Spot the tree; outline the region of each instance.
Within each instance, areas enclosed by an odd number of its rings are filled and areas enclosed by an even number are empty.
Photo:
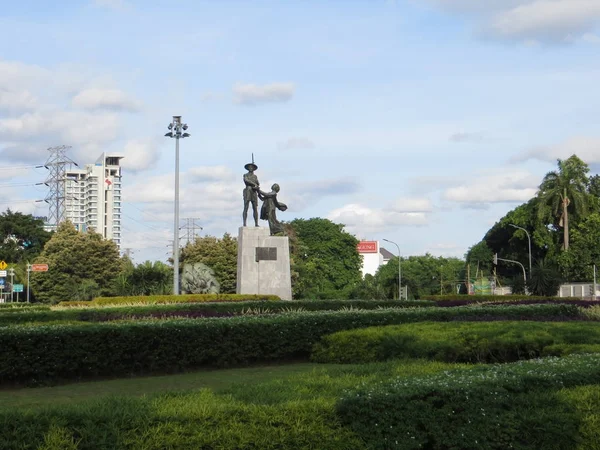
[[[349,294],[362,281],[361,270],[362,262],[357,250],[358,239],[343,230],[344,226],[321,218],[297,219],[288,224],[294,229],[298,241],[292,246],[291,257],[293,261],[292,272],[298,272],[297,279],[293,286],[293,298],[348,298]]]
[[[540,207],[539,212],[540,216],[545,217],[550,213],[553,218],[558,219],[558,226],[563,228],[563,247],[565,251],[569,250],[569,212],[576,216],[583,214],[587,209],[587,189],[589,182],[587,175],[589,171],[589,166],[576,156],[574,154],[566,160],[558,160],[558,170],[550,172],[545,176],[539,188],[538,197],[540,201]]]
[[[543,296],[556,296],[561,282],[560,275],[557,270],[549,261],[541,260],[533,267],[529,278],[527,284],[529,291],[532,295]]]
[[[4,213],[0,214],[0,260],[15,264],[24,263],[37,257],[42,251],[44,246],[51,236],[51,233],[44,230],[44,221],[35,217],[17,212],[12,212],[9,208]]]
[[[421,256],[412,256],[401,259],[402,279],[402,284],[408,288],[409,298],[420,298],[426,295],[435,295],[448,292],[453,293],[456,284],[460,283],[461,277],[465,264],[462,260],[455,258],[436,257],[428,253]],[[394,257],[385,265],[380,267],[375,276],[376,281],[384,288],[386,298],[398,298],[398,257]]]
[[[114,282],[122,269],[122,261],[119,257],[119,252],[115,242],[104,240],[100,234],[90,231],[84,233],[78,232],[69,221],[60,224],[57,230],[46,244],[41,254],[34,262],[49,264],[49,272],[31,272],[31,287],[39,301],[55,303],[65,300],[72,300],[81,298],[84,294],[88,298],[90,291],[95,295],[112,295]],[[74,286],[86,286],[83,294],[81,289],[74,289]]]
[[[197,238],[193,243],[189,243],[181,250],[181,259],[182,265],[187,264],[203,263],[214,271],[215,278],[219,284],[222,293],[236,293],[237,271],[237,239],[232,237],[229,233],[225,233],[221,239],[211,236]]]
[[[129,258],[123,256],[122,263],[124,269],[115,280],[114,285],[115,294],[127,296],[163,295],[171,293],[173,281],[173,269],[168,265],[159,261],[146,261],[134,267]]]

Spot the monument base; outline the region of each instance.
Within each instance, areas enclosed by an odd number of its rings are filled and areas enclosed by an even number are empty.
[[[280,236],[271,236],[268,228],[258,227],[239,227],[238,239],[237,282],[236,293],[241,294],[260,294],[277,295],[283,300],[292,300],[289,248],[289,242],[288,237]]]

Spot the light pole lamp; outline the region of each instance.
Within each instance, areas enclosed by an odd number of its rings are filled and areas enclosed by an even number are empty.
[[[175,138],[176,142],[175,167],[175,188],[174,211],[174,230],[173,253],[174,274],[173,287],[173,295],[179,295],[179,139],[189,137],[189,133],[185,132],[188,128],[187,124],[183,124],[180,116],[173,116],[173,120],[168,126],[169,132],[165,134],[165,137]]]
[[[509,226],[522,230],[526,233],[528,240],[529,263],[529,273],[531,279],[532,262],[531,245],[531,240],[529,232],[524,228],[516,225],[514,224],[509,224]]]
[[[398,251],[398,257],[399,263],[398,272],[399,292],[399,300],[403,299],[402,298],[401,271],[401,255],[400,248],[398,244],[392,241],[387,239],[382,239],[385,241],[395,245],[397,247]]]

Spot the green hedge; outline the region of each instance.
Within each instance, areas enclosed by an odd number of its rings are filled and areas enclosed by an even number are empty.
[[[499,363],[534,358],[545,354],[558,355],[592,350],[591,344],[597,344],[595,349],[600,350],[600,326],[592,322],[502,322],[491,322],[418,323],[343,331],[326,336],[315,345],[311,357],[314,361],[326,363],[362,363],[386,360],[396,358],[424,358],[448,362]],[[588,344],[582,348],[573,347],[574,344]]]
[[[477,295],[455,294],[451,295],[426,295],[420,298],[424,300],[439,301],[462,301],[485,302],[504,302],[528,300],[537,301],[559,300],[564,301],[579,301],[583,299],[576,297],[539,296],[525,295],[506,295],[502,296],[496,295]]]
[[[65,379],[77,379],[85,377],[170,372],[204,366],[225,366],[308,357],[313,345],[323,336],[341,330],[411,322],[442,321],[495,316],[521,318],[578,316],[579,310],[571,305],[536,305],[528,306],[457,308],[428,308],[386,309],[371,311],[305,312],[271,316],[248,316],[219,319],[189,320],[155,320],[93,324],[14,326],[0,328],[0,383],[42,383]]]
[[[477,368],[465,371],[452,371],[424,377],[410,378],[397,378],[392,381],[369,386],[347,393],[337,404],[337,412],[341,420],[366,441],[371,449],[416,449],[420,448],[441,449],[502,449],[511,448],[534,449],[578,449],[580,415],[574,405],[562,400],[558,393],[561,388],[597,383],[600,376],[600,355],[574,355],[562,358],[550,358]],[[596,448],[583,445],[579,448]]]
[[[191,294],[187,295],[163,295],[141,296],[107,297],[98,297],[90,303],[97,305],[118,305],[138,303],[149,304],[172,303],[182,303],[189,302],[193,303],[202,302],[225,302],[248,301],[257,301],[261,300],[270,301],[277,301],[281,299],[277,296],[273,295],[258,295],[236,294]],[[58,305],[68,306],[69,302],[62,302]],[[82,302],[77,302],[79,307]]]
[[[140,304],[127,306],[93,307],[78,308],[72,307],[63,308],[59,307],[51,310],[47,307],[42,310],[18,310],[18,314],[5,315],[0,310],[0,326],[23,323],[58,321],[88,321],[93,322],[120,319],[138,319],[165,314],[172,315],[178,313],[183,314],[197,312],[232,314],[236,315],[247,314],[271,314],[281,312],[305,310],[309,311],[354,309],[369,310],[394,307],[400,308],[436,306],[434,302],[418,301],[401,302],[393,301],[349,300],[307,300],[305,301],[283,302],[262,301],[246,302],[212,302],[202,303]]]

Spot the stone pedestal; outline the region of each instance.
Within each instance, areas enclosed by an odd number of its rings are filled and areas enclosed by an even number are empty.
[[[269,228],[253,227],[240,227],[238,235],[237,284],[236,293],[241,294],[262,294],[277,295],[283,300],[292,300],[289,249],[288,237],[276,236],[270,236]]]

